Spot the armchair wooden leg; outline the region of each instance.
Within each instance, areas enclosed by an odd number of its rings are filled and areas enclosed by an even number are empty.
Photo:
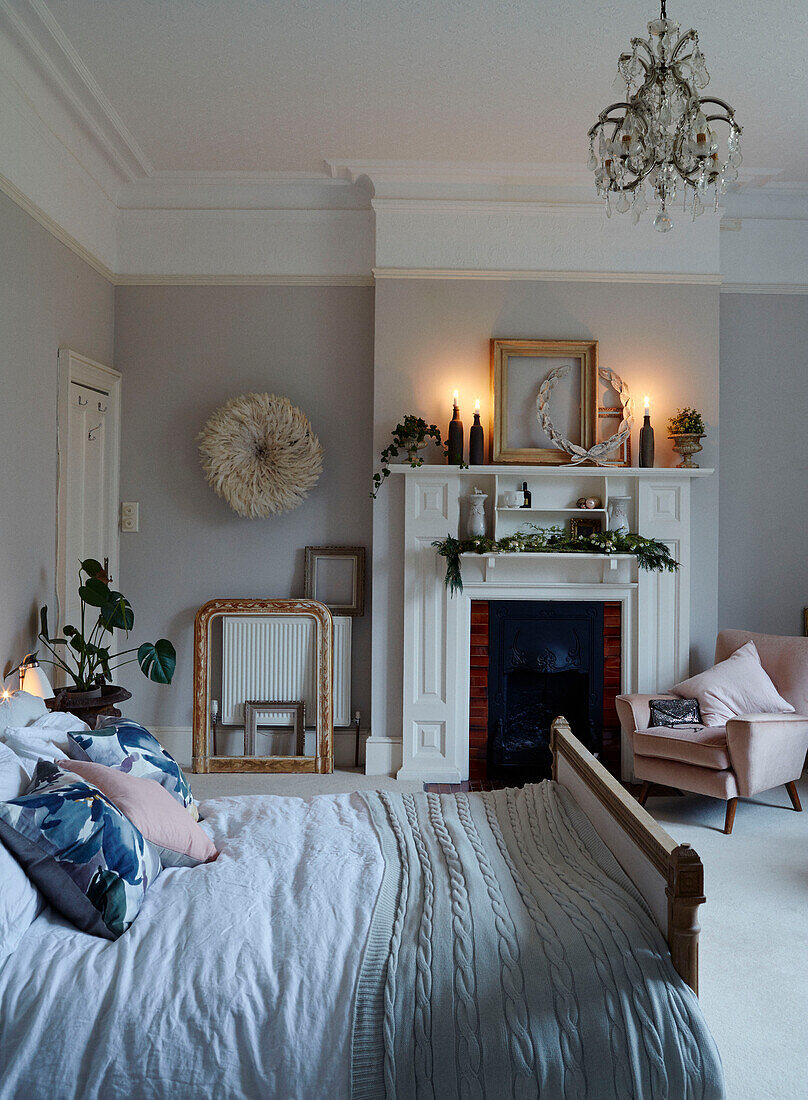
[[[651,785],[650,781],[643,781],[642,787],[638,797],[639,804],[644,807],[650,790]]]
[[[787,790],[793,807],[795,811],[801,812],[802,809],[795,781],[791,781],[785,785]]]
[[[724,833],[728,835],[732,833],[738,798],[734,796],[727,801],[726,815],[725,820]]]

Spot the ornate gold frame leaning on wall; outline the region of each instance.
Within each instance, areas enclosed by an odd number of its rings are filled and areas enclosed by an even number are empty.
[[[597,407],[598,341],[586,341],[492,339],[490,343],[491,355],[491,378],[492,440],[491,463],[550,465],[570,464],[574,456],[559,447],[534,447],[516,446],[509,436],[508,416],[509,388],[509,362],[511,358],[527,357],[547,360],[547,368],[536,375],[534,403],[538,396],[539,387],[559,360],[570,359],[577,360],[580,374],[580,444],[586,451],[595,444],[597,437]]]
[[[333,623],[331,613],[325,605],[310,599],[214,599],[202,606],[196,614],[194,629],[194,686],[192,771],[196,773],[221,772],[304,772],[329,773],[333,771],[333,705],[332,680],[333,658]],[[312,757],[299,756],[277,757],[215,756],[212,751],[210,697],[211,652],[211,628],[214,621],[226,615],[263,616],[273,615],[305,616],[314,620],[316,629],[317,693],[315,709],[316,755]]]

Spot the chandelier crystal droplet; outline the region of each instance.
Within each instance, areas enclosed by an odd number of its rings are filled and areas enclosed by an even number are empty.
[[[735,120],[733,108],[723,100],[699,95],[711,80],[695,29],[680,35],[680,25],[667,18],[666,0],[662,0],[660,17],[648,23],[649,39],[631,38],[631,52],[620,54],[615,90],[625,91],[625,99],[605,108],[589,131],[588,167],[594,172],[597,195],[605,200],[606,214],[631,212],[631,220],[636,225],[649,207],[649,196],[657,210],[652,223],[659,232],[669,232],[674,225],[670,213],[680,187],[683,192],[683,208],[695,220],[708,206],[717,211],[720,197],[737,178],[742,159],[740,144],[741,127]]]

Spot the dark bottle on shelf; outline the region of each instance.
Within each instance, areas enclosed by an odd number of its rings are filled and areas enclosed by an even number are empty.
[[[520,507],[527,509],[532,508],[532,495],[527,486],[526,480],[523,484],[522,489],[524,497],[524,504]]]

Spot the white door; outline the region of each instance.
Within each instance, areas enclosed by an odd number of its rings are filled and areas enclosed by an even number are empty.
[[[80,603],[78,597],[78,566],[81,559],[94,558],[108,566],[108,574],[117,582],[119,535],[118,515],[119,473],[120,373],[62,348],[59,353],[59,373],[60,391],[58,437],[59,468],[58,473],[58,525],[57,580],[58,613],[49,618],[52,633],[68,622],[80,629]]]

